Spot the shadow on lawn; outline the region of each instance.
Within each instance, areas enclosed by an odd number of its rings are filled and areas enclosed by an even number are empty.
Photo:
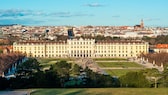
[[[50,89],[46,90],[47,89],[43,90],[45,89],[39,89],[37,90],[36,90],[30,93],[32,94],[29,95],[80,95],[78,94],[82,95],[86,95],[85,90],[80,90],[82,89],[76,90],[74,90],[74,92],[72,88],[70,92],[68,89],[60,89],[54,90]]]

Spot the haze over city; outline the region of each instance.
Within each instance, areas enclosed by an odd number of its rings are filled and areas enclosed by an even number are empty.
[[[145,22],[145,26],[167,26],[168,24],[168,14],[166,11],[167,6],[168,2],[167,0],[26,0],[1,0],[0,6],[0,24],[18,24],[35,26],[39,26],[43,25],[46,26],[50,25],[52,26],[57,25],[55,26],[66,25],[80,26],[87,25],[93,25],[98,26],[96,25],[107,26],[117,26],[128,25],[132,26],[139,23],[142,18]]]

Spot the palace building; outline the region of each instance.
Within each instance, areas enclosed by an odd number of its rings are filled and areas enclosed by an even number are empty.
[[[62,58],[69,57],[76,58],[80,57],[97,58],[102,58],[121,57],[136,57],[142,53],[148,53],[149,43],[141,40],[122,40],[118,41],[114,40],[108,41],[104,40],[100,41],[96,41],[95,39],[86,39],[80,38],[78,39],[68,39],[65,41],[48,42],[44,41],[27,41],[17,42],[13,43],[13,51],[16,52],[20,52],[25,53],[30,57],[55,57]]]

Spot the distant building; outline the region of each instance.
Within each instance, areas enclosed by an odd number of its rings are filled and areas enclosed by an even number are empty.
[[[134,28],[135,30],[142,29],[144,28],[144,24],[143,19],[142,19],[139,25],[135,25]]]
[[[157,44],[155,50],[154,48],[154,52],[160,53],[161,52],[167,52],[168,54],[168,44]]]
[[[68,28],[67,30],[68,34],[68,38],[71,39],[75,38],[74,37],[74,35],[73,28]]]
[[[95,39],[85,39],[79,38],[81,39],[69,39],[66,41],[48,42],[35,42],[31,41],[23,42],[17,42],[13,43],[13,49],[16,53],[17,51],[28,54],[27,55],[27,56],[36,57],[82,57],[95,58],[118,57],[136,57],[142,53],[148,53],[149,45],[148,43],[140,40],[132,40],[110,41],[95,41]]]
[[[141,28],[144,28],[144,23],[142,18],[140,25]]]

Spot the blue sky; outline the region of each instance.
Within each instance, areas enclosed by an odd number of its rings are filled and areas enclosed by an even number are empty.
[[[63,25],[73,25],[77,26],[90,25],[99,25],[103,26],[107,25],[112,26],[118,26],[127,25],[132,26],[136,24],[139,24],[140,20],[143,19],[145,24],[145,26],[168,26],[168,0],[0,0],[0,24],[16,24],[31,25],[35,26],[42,25],[54,25],[58,26]]]

